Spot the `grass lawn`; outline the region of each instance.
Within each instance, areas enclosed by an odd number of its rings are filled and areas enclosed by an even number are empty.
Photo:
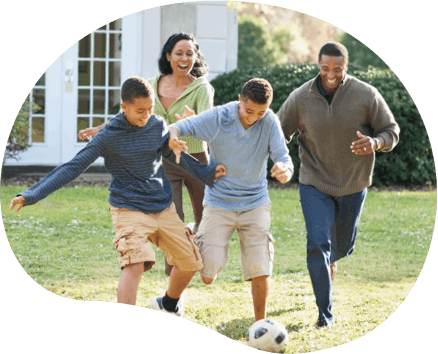
[[[334,313],[336,324],[331,331],[318,331],[312,328],[318,316],[305,259],[306,232],[297,189],[270,189],[272,224],[271,231],[275,239],[275,261],[268,303],[268,317],[279,321],[287,327],[290,337],[285,353],[302,353],[332,347],[351,341],[371,331],[391,315],[408,294],[421,270],[429,248],[435,223],[437,192],[401,192],[369,191],[362,216],[354,254],[338,263],[338,271],[334,284]],[[8,211],[9,201],[25,187],[1,187],[0,192],[3,221],[10,244],[20,264],[37,283],[55,294],[78,300],[115,302],[120,269],[117,254],[112,246],[113,228],[107,202],[108,194],[106,187],[83,187],[61,189],[36,205],[24,208],[18,213]],[[186,292],[185,313],[186,318],[243,343],[247,329],[253,323],[253,316],[250,283],[242,281],[239,242],[235,233],[230,244],[230,258],[227,266],[212,286],[205,287],[196,275]],[[151,299],[162,294],[167,285],[162,252],[156,247],[157,263],[150,272],[145,273],[140,284],[137,306],[147,307]],[[190,202],[186,192],[184,198],[187,222],[192,221]],[[227,310],[222,309],[225,302]]]

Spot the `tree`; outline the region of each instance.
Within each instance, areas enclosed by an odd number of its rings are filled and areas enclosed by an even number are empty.
[[[29,140],[29,117],[31,110],[37,111],[41,108],[37,104],[30,102],[28,97],[24,102],[19,112],[12,128],[8,139],[4,157],[3,164],[8,159],[12,159],[19,160],[19,154],[25,151],[30,147]]]
[[[277,46],[272,39],[271,34],[266,22],[263,18],[258,18],[251,15],[243,14],[239,19],[238,30],[239,34],[238,47],[238,68],[251,67],[267,67],[275,65],[275,64],[279,58],[279,51]]]
[[[349,62],[359,65],[365,68],[371,66],[383,69],[387,69],[389,68],[385,62],[370,49],[368,47],[351,35],[347,33],[342,33],[339,37],[338,41],[344,45],[347,49],[349,54]]]

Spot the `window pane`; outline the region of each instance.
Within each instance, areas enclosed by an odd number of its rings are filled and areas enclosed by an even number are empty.
[[[106,56],[106,34],[104,33],[95,33],[94,52],[94,57],[97,58],[105,58]]]
[[[78,92],[78,114],[89,114],[90,112],[90,90],[86,89],[79,89]]]
[[[93,85],[96,86],[105,86],[105,62],[94,62],[94,76]]]
[[[121,96],[120,90],[109,90],[108,97],[109,95],[108,101],[109,99],[108,106],[108,115],[112,116],[116,115],[119,111],[120,110]]]
[[[110,50],[109,57],[112,58],[121,58],[121,33],[115,33],[117,34],[112,33],[111,35],[110,33]]]
[[[116,20],[110,23],[110,30],[121,30],[122,24],[122,19],[117,19],[119,20]]]
[[[45,112],[45,89],[34,89],[33,92],[33,102],[37,104],[39,107],[39,109],[35,109],[34,108],[33,113],[38,114],[44,114]]]
[[[106,30],[106,25],[103,26],[97,30]]]
[[[33,117],[32,120],[32,143],[44,143],[44,118],[40,117]]]
[[[105,90],[94,90],[93,93],[93,113],[96,114],[104,114],[105,110]]]
[[[109,62],[109,74],[108,72],[109,78],[109,86],[118,87],[122,86],[121,85],[121,62]]]
[[[90,86],[90,79],[91,75],[90,68],[90,62],[88,61],[79,61],[78,68],[78,73],[79,71],[78,78],[78,85],[81,86]]]
[[[88,35],[79,41],[79,57],[84,58],[90,58],[91,56],[91,34]]]
[[[78,134],[80,130],[85,129],[89,127],[89,118],[83,118],[81,117],[77,119],[77,130],[76,134]],[[77,137],[77,142],[83,142],[78,138]],[[86,143],[89,140],[85,140]]]
[[[105,119],[103,118],[93,118],[92,121],[92,127],[95,127],[100,125],[104,123],[105,121]]]
[[[44,86],[45,84],[45,73],[44,73],[37,82],[36,85],[37,86]]]

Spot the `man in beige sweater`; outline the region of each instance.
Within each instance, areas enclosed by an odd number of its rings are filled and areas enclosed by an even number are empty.
[[[307,232],[307,264],[319,312],[316,328],[330,327],[334,322],[332,311],[332,284],[336,271],[336,261],[353,253],[359,220],[368,188],[371,184],[376,151],[391,151],[399,141],[399,128],[388,106],[376,88],[347,74],[348,62],[348,51],[341,43],[329,42],[321,48],[318,59],[319,75],[292,92],[278,113],[286,140],[289,142],[294,134],[298,130],[299,153],[301,161],[299,177],[300,187],[300,196]]]

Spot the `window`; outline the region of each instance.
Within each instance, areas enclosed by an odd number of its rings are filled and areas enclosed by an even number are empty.
[[[45,74],[44,74],[38,81],[32,90],[29,95],[29,101],[34,103],[38,105],[38,108],[36,109],[29,108],[29,143],[33,144],[36,143],[45,143],[45,104],[46,100],[45,93],[46,95],[45,80]]]

